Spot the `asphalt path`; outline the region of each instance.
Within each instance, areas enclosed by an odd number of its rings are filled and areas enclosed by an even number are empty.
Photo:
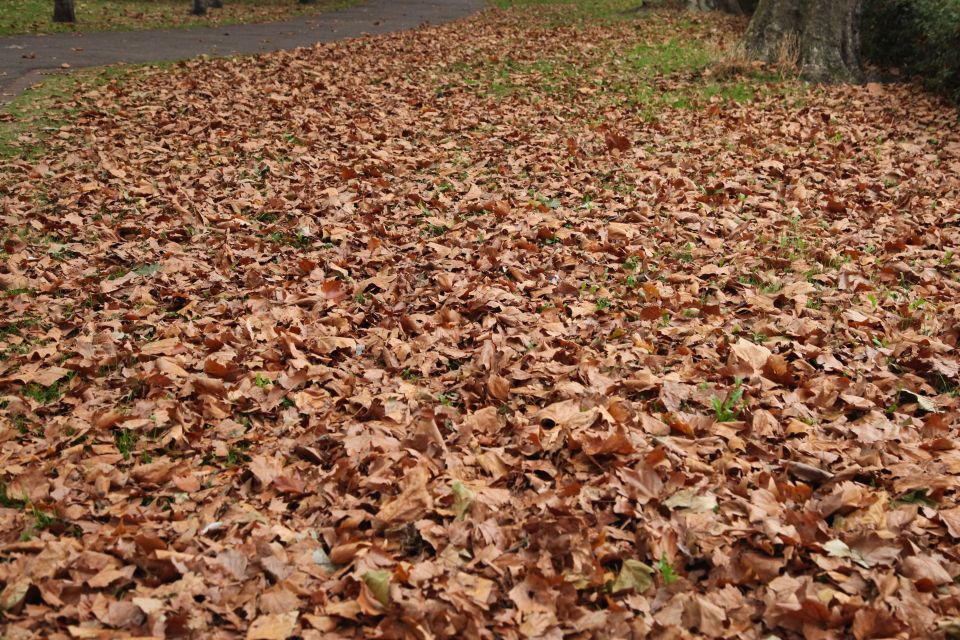
[[[414,28],[426,23],[437,24],[464,17],[485,7],[485,0],[369,0],[348,8],[271,23],[156,30],[65,33],[1,37],[0,42],[0,102],[6,102],[41,79],[43,74],[55,71],[120,63],[146,63],[172,61],[203,55],[222,56],[259,53],[301,47],[348,38],[385,33]]]

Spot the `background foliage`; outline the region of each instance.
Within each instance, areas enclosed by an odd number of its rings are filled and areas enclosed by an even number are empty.
[[[863,45],[866,59],[885,66],[901,67],[907,73],[921,75],[930,88],[943,92],[955,101],[960,100],[960,0],[873,0],[864,4]]]

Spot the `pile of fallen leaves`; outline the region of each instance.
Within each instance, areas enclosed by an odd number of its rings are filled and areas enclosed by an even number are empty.
[[[48,138],[45,155],[8,164],[2,182],[3,255],[0,259],[0,597],[5,637],[384,638],[864,638],[949,636],[960,630],[958,383],[960,130],[955,112],[907,85],[810,87],[765,74],[725,79],[689,51],[717,51],[736,39],[741,22],[644,11],[609,22],[555,23],[534,11],[490,11],[458,24],[253,58],[199,62],[110,84],[75,99],[75,119]]]

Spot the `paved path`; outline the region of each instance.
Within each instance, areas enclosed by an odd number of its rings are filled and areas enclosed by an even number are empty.
[[[463,17],[484,7],[486,0],[369,0],[359,5],[344,9],[272,23],[222,26],[214,28],[171,29],[124,32],[63,33],[41,36],[20,36],[0,37],[0,103],[6,102],[38,80],[42,71],[59,69],[65,64],[73,68],[120,63],[147,63],[182,59],[204,54],[217,55],[250,54],[304,46],[367,34],[377,34],[417,27],[426,22],[435,24]]]

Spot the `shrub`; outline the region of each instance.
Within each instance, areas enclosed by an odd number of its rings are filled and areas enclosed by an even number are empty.
[[[862,29],[863,51],[867,60],[883,66],[896,66],[911,74],[922,75],[930,89],[940,91],[955,101],[960,101],[960,0],[871,0],[865,3]]]

